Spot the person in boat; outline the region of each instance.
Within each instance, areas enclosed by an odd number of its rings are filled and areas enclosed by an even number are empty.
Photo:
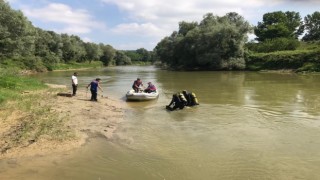
[[[100,83],[101,79],[100,78],[96,78],[96,79],[92,81],[92,82],[88,84],[87,89],[90,87],[91,95],[91,99],[89,100],[93,101],[97,101],[97,95],[98,87],[103,93],[102,87],[101,89]]]
[[[140,89],[140,86],[143,86],[142,82],[140,78],[137,78],[137,80],[135,80],[132,86],[132,87],[136,93],[138,93]]]
[[[187,104],[187,101],[182,93],[176,93],[178,94],[173,94],[172,99],[169,105],[166,106],[166,109],[172,111],[173,111],[179,108],[179,109],[183,109]]]
[[[143,91],[147,93],[156,92],[156,88],[155,85],[154,85],[150,82],[148,82],[148,87]]]

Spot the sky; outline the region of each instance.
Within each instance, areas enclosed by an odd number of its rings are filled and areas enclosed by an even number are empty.
[[[33,25],[44,30],[54,31],[57,33],[64,33],[76,35],[86,42],[90,42],[108,44],[119,50],[135,50],[141,48],[151,50],[165,37],[178,30],[178,26],[180,21],[193,22],[200,22],[205,14],[210,13],[219,16],[223,16],[229,12],[236,12],[242,16],[252,25],[257,25],[257,23],[262,21],[263,14],[276,11],[292,11],[299,12],[302,18],[316,11],[320,11],[320,0],[6,0],[13,9],[22,11],[27,18],[31,21]]]

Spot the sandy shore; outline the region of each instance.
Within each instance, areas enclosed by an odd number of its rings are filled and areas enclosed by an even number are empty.
[[[66,116],[67,118],[66,125],[75,133],[76,137],[71,140],[61,141],[54,141],[49,138],[42,138],[26,147],[19,147],[11,149],[7,152],[0,155],[0,159],[7,158],[13,158],[29,156],[42,155],[53,153],[68,151],[80,147],[85,144],[86,140],[93,137],[104,137],[108,139],[111,139],[117,127],[117,124],[123,120],[124,114],[123,102],[113,99],[105,97],[98,97],[98,102],[89,101],[91,95],[90,92],[79,91],[76,96],[72,97],[57,96],[55,104],[51,110],[55,112],[60,116]],[[10,126],[14,125],[15,120],[13,119],[5,122],[9,122],[9,124],[0,123],[0,129],[8,128]],[[19,117],[13,114],[12,117]],[[57,88],[61,88],[59,85]]]

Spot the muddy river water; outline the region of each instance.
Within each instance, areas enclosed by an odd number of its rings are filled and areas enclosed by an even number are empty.
[[[93,79],[97,77],[101,78],[105,96],[109,96],[120,101],[124,101],[126,106],[125,119],[119,126],[113,139],[94,138],[89,140],[87,144],[79,149],[52,157],[38,157],[0,161],[0,179],[25,179],[40,180],[44,179],[109,180],[165,180],[259,179],[320,179],[320,74],[302,74],[259,72],[178,72],[160,70],[153,67],[140,67],[131,66],[79,71],[80,91]],[[125,102],[125,93],[131,88],[132,82],[139,76],[145,85],[150,81],[154,83],[161,93],[157,100],[148,102]],[[165,111],[165,106],[170,102],[172,94],[183,90],[192,91],[197,95],[200,105],[196,107],[171,112]],[[70,85],[70,79],[73,72],[51,72],[45,74],[37,75],[37,78],[49,83]]]

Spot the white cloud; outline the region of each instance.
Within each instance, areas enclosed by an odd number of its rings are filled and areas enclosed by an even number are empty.
[[[171,18],[175,17],[179,17],[181,22],[185,16],[189,19],[194,19],[194,17],[201,18],[204,14],[208,12],[212,12],[218,15],[223,15],[228,12],[235,11],[241,11],[244,9],[258,7],[262,6],[264,4],[262,0],[248,0],[244,3],[243,1],[235,0],[226,0],[222,1],[214,0],[187,0],[189,1],[181,0],[174,0],[176,1],[168,0],[147,0],[149,1],[141,0],[100,0],[106,3],[114,4],[118,6],[120,10],[125,11],[130,13],[132,19],[142,19],[148,21],[157,21],[163,19],[167,21]]]
[[[35,19],[39,20],[46,23],[59,23],[64,27],[56,31],[59,32],[70,33],[75,33],[79,34],[91,32],[93,28],[104,28],[104,24],[100,22],[94,21],[92,16],[85,10],[81,9],[72,9],[71,7],[64,4],[56,3],[52,3],[42,8],[37,9],[29,7],[24,7],[22,10],[26,16]]]
[[[162,36],[166,33],[165,32],[155,25],[151,23],[144,23],[140,24],[136,23],[129,23],[127,24],[120,24],[118,25],[114,28],[112,30],[113,33],[122,35],[126,35],[131,36],[129,35],[142,36]]]
[[[126,17],[134,23],[127,24],[120,24],[113,30],[119,33],[123,30],[123,33],[127,33],[142,32],[140,33],[156,36],[165,36],[169,35],[178,28],[178,23],[182,21],[198,21],[202,20],[204,15],[209,12],[220,16],[224,15],[229,12],[235,12],[246,17],[256,18],[253,10],[266,5],[266,3],[262,0],[248,0],[245,2],[237,0],[226,0],[222,1],[218,0],[187,0],[189,1],[181,0],[147,0],[149,1],[141,0],[100,0],[105,3],[116,5],[121,11],[125,11],[130,16]],[[143,28],[147,28],[147,30],[143,30]]]
[[[153,41],[151,42],[134,42],[119,44],[114,46],[116,49],[121,50],[135,50],[140,48],[144,48],[148,50],[152,50],[152,48],[156,46],[156,43],[158,42]],[[153,47],[151,48],[149,47]]]

